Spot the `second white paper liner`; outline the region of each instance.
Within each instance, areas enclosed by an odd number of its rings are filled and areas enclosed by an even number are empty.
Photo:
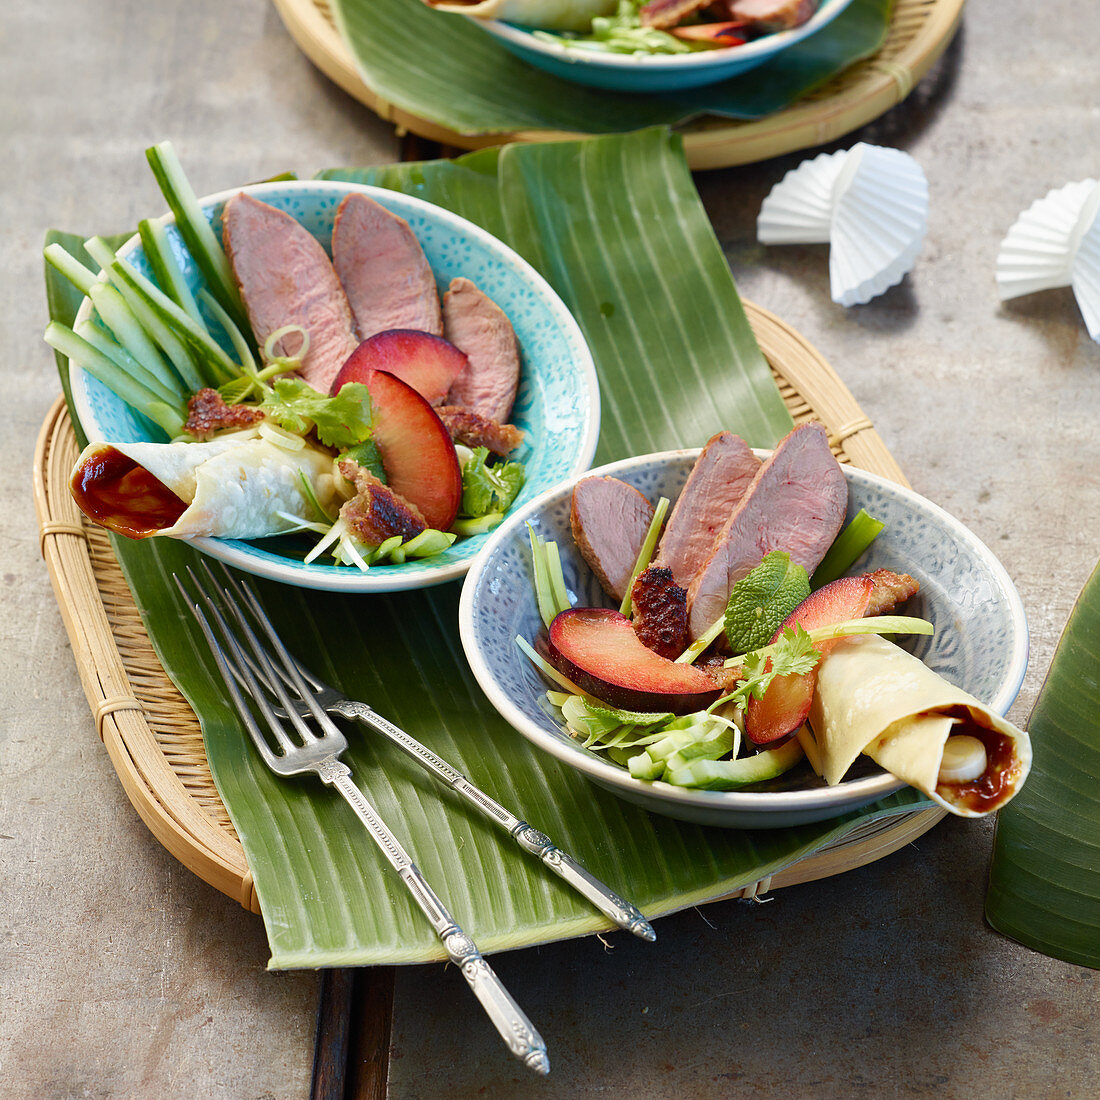
[[[897,283],[911,270],[923,245],[927,225],[928,189],[923,171],[911,155],[895,149],[859,143],[850,150],[817,156],[788,173],[764,200],[756,225],[760,243],[830,243],[830,293],[834,301],[846,306],[865,303]]]

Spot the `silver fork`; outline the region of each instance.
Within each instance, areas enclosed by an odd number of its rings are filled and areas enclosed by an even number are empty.
[[[250,652],[249,657],[213,599],[204,590],[191,569],[188,574],[199,596],[196,601],[178,575],[173,578],[198,622],[240,718],[265,763],[279,776],[288,777],[313,772],[347,800],[433,927],[448,956],[462,974],[511,1052],[540,1076],[549,1073],[549,1061],[544,1040],[478,950],[473,940],[462,930],[407,853],[352,779],[350,768],[338,758],[348,745],[345,737],[316,702],[308,708],[317,731],[294,708],[271,658],[231,600],[228,604]],[[250,666],[261,668],[285,715],[278,717]],[[310,692],[292,664],[280,670],[304,700],[311,700]],[[247,703],[241,688],[255,703],[279,749],[273,749]],[[197,600],[201,600],[222,636],[221,645]],[[287,731],[282,720],[290,721],[298,741]]]
[[[536,857],[620,927],[649,942],[656,941],[656,932],[640,911],[593,875],[576,859],[553,844],[549,837],[506,809],[478,788],[465,776],[406,732],[362,702],[350,699],[315,676],[286,649],[250,587],[225,569],[224,575],[237,601],[203,562],[209,581],[222,591],[228,605],[239,615],[238,603],[244,603],[280,659],[273,670],[292,697],[292,709],[302,716],[310,714],[314,703],[330,714],[349,720],[354,719],[393,742],[430,774],[454,790],[487,819],[511,837],[522,850]],[[252,663],[251,670],[275,694],[275,686],[261,668]],[[294,670],[295,678],[284,672],[283,668]],[[302,691],[303,682],[309,690]]]

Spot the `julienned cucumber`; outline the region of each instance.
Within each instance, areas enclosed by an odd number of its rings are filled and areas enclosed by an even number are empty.
[[[803,751],[797,739],[792,738],[779,747],[761,752],[755,755],[735,760],[716,760],[696,759],[670,771],[665,781],[678,786],[712,790],[733,790],[779,776],[799,762],[803,756]]]

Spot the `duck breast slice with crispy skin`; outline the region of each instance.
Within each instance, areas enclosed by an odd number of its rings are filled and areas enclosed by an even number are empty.
[[[341,366],[358,345],[348,301],[323,246],[289,214],[242,193],[226,202],[223,217],[223,241],[257,341],[261,348],[271,333],[287,325],[299,325],[309,333],[309,346],[299,372],[312,387],[325,394]],[[300,337],[290,334],[279,342],[278,353],[292,356],[300,349]]]
[[[794,28],[808,21],[816,12],[819,6],[819,0],[726,0],[730,20],[748,23],[748,29],[755,32],[769,33]]]
[[[572,496],[570,519],[573,536],[582,556],[598,579],[605,592],[618,602],[622,602],[636,561],[654,514],[653,506],[637,489],[614,477],[586,477],[575,485]]]
[[[361,340],[390,329],[412,329],[440,336],[443,332],[442,315],[434,274],[417,238],[406,221],[366,195],[353,191],[342,200],[336,214],[332,240],[333,262],[348,299]]]
[[[468,407],[490,419],[502,423],[507,423],[515,400],[520,374],[520,352],[515,332],[505,313],[469,279],[460,277],[453,279],[443,297],[444,336],[468,357],[468,364],[452,384],[445,404]]]
[[[830,449],[826,430],[816,422],[795,427],[762,465],[743,498],[719,534],[710,556],[688,587],[689,637],[695,639],[723,615],[732,587],[772,551],[788,552],[792,560],[812,573],[839,532],[845,517],[847,506],[847,486],[844,474]]]
[[[730,432],[724,431],[712,437],[703,449],[675,503],[663,532],[654,564],[670,568],[677,584],[686,588],[710,555],[717,535],[743,497],[762,464],[744,440]]]

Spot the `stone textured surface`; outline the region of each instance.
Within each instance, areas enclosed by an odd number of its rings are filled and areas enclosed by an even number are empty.
[[[300,54],[265,0],[161,4],[52,0],[6,9],[0,48],[0,132],[9,154],[0,203],[4,216],[0,297],[5,326],[0,641],[6,655],[0,693],[0,1092],[9,1097],[302,1097],[308,1093],[317,987],[315,974],[268,974],[262,924],[189,873],[157,845],[127,802],[95,733],[38,547],[29,485],[34,436],[58,390],[52,357],[39,338],[45,322],[39,249],[47,226],[100,232],[130,225],[158,199],[140,151],[154,140],[173,139],[199,193],[293,168],[304,175],[337,163],[380,163],[398,155],[393,130],[328,83]],[[498,956],[494,965],[549,1040],[554,1069],[548,1081],[528,1080],[503,1051],[453,970],[418,966],[398,972],[390,1092],[398,1100],[423,1096],[1093,1096],[1100,1066],[1096,1016],[1100,975],[1039,956],[991,932],[981,917],[993,824],[951,821],[890,858],[831,880],[778,891],[764,903],[726,902],[661,920],[653,947],[619,934]],[[1074,599],[1096,562],[1100,524],[1100,348],[1088,339],[1069,290],[1000,305],[992,275],[998,243],[1019,212],[1051,188],[1098,173],[1100,78],[1093,49],[1100,18],[1088,5],[1052,0],[1039,23],[1023,0],[970,0],[960,35],[933,72],[898,109],[826,151],[864,140],[908,149],[926,169],[931,195],[929,237],[914,273],[867,306],[845,310],[829,301],[826,247],[760,247],[753,219],[766,192],[808,153],[698,176],[699,187],[743,295],[775,312],[821,349],[854,393],[917,489],[956,514],[994,549],[1018,585],[1032,626],[1032,662],[1012,718],[1025,722]]]

